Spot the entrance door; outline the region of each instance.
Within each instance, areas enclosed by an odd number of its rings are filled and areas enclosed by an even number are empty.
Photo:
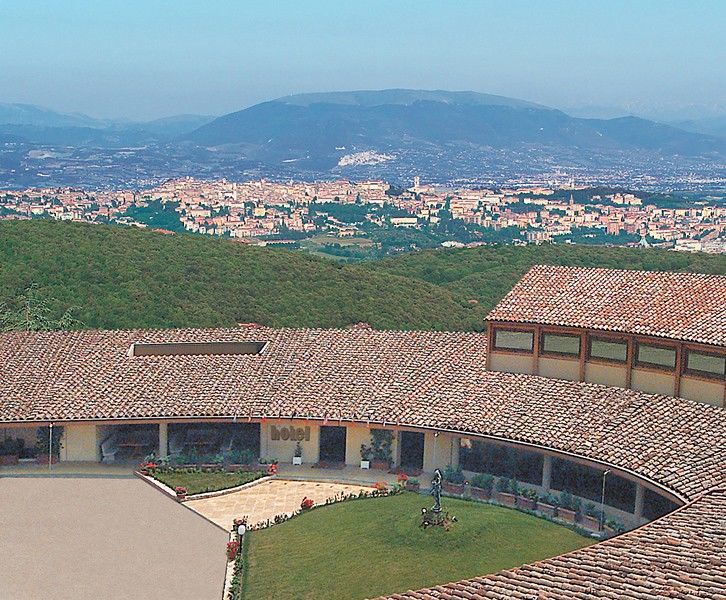
[[[321,462],[340,463],[345,463],[346,445],[346,428],[337,426],[320,426],[320,455],[319,459]]]
[[[424,456],[424,434],[416,432],[403,431],[400,433],[401,453],[401,467],[404,469],[422,469]]]

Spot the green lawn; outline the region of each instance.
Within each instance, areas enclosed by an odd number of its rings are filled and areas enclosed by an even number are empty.
[[[292,600],[328,598],[358,600],[467,578],[517,566],[586,546],[594,541],[545,520],[510,509],[446,498],[443,507],[459,519],[448,533],[440,527],[420,529],[420,509],[431,505],[431,498],[411,493],[396,496],[347,502],[314,510],[280,525],[248,534],[248,568],[245,578],[243,599],[250,600],[287,598]]]
[[[155,472],[153,477],[173,489],[178,486],[186,487],[189,495],[225,489],[245,484],[265,476],[264,472],[242,472],[238,473],[216,472],[197,472],[171,471],[169,472]]]

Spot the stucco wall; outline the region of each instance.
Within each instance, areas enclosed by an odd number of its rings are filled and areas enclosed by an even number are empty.
[[[432,471],[436,468],[443,468],[450,464],[454,466],[458,466],[459,451],[458,448],[458,437],[442,433],[437,436],[432,432],[426,432],[424,440],[424,471]]]
[[[670,395],[674,395],[675,374],[662,373],[634,368],[631,374],[631,385],[632,389],[643,391],[648,393]]]
[[[579,359],[565,359],[559,358],[539,357],[539,375],[547,377],[569,380],[574,381],[579,381]]]
[[[301,440],[303,463],[317,463],[319,456],[319,425],[284,420],[282,421],[270,421],[261,424],[261,457],[265,459],[276,459],[281,462],[291,463],[297,442],[296,440],[272,440],[272,426],[276,427],[280,430],[292,426],[296,429],[310,427],[310,440]]]
[[[490,370],[518,373],[533,374],[533,370],[534,360],[532,355],[507,354],[492,352],[489,361],[489,366]]]
[[[605,385],[619,387],[626,387],[627,379],[627,370],[626,366],[600,364],[596,363],[586,362],[585,369],[585,381]]]
[[[96,425],[88,424],[72,424],[70,425],[65,425],[62,440],[62,445],[60,453],[60,460],[65,461],[99,461],[99,447],[98,430]]]
[[[346,446],[346,465],[359,466],[361,461],[360,448],[362,444],[370,445],[371,441],[370,430],[366,425],[353,425],[349,424],[347,427]]]
[[[685,376],[681,377],[680,396],[718,406],[724,406],[724,383],[718,382],[705,381]]]

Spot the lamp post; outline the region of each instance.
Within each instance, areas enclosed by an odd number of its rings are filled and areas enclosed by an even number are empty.
[[[602,480],[601,500],[600,507],[600,531],[603,531],[604,527],[604,509],[605,495],[606,477],[610,472],[610,470],[603,471]]]

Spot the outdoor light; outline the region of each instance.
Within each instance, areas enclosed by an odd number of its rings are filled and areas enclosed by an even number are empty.
[[[238,534],[240,538],[244,537],[245,534],[247,529],[246,525],[243,523],[238,526],[237,531]]]

